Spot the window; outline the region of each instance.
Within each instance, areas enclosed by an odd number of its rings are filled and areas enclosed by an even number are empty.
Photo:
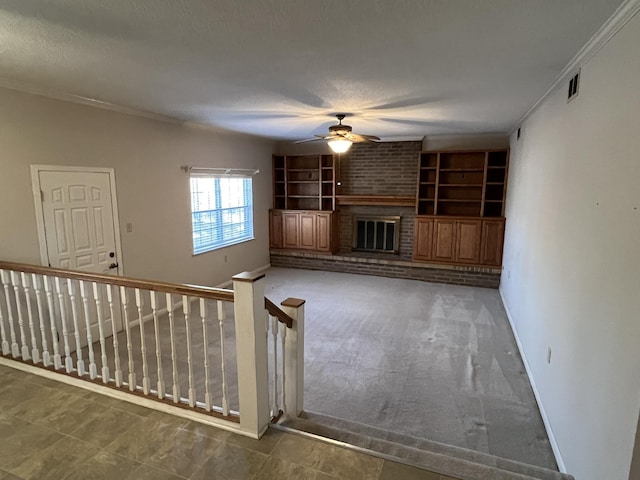
[[[253,239],[253,221],[252,178],[216,175],[197,175],[192,173],[190,180],[193,242],[193,253],[198,254],[246,241]]]

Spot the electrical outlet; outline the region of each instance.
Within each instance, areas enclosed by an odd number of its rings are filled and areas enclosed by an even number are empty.
[[[131,223],[126,223],[126,232],[128,233],[132,233],[133,231],[133,224]]]
[[[547,363],[550,364],[551,364],[551,360],[552,352],[551,347],[548,347],[547,358]]]

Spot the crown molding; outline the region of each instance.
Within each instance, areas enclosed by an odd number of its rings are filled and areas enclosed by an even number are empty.
[[[233,131],[203,123],[189,120],[185,120],[144,110],[112,103],[100,100],[50,89],[45,89],[26,84],[20,84],[6,79],[0,78],[0,88],[70,103],[97,108],[123,114],[152,120],[171,124],[182,127],[215,133],[255,139],[273,143],[272,139],[263,136],[246,134],[246,133]]]
[[[570,75],[574,74],[581,66],[585,64],[603,47],[616,35],[618,31],[640,11],[640,0],[625,0],[612,15],[569,62],[554,80],[544,93],[526,112],[518,121],[508,134],[510,135],[515,132],[526,119],[533,113],[558,85],[565,81]]]
[[[172,117],[152,112],[112,103],[101,100],[49,89],[37,87],[32,85],[22,84],[6,79],[0,79],[0,88],[43,97],[66,102],[108,110],[124,114],[146,118],[154,120],[177,124],[184,124],[185,121]]]

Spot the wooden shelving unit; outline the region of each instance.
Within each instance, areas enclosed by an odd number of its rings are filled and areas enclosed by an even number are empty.
[[[508,166],[508,150],[487,150],[486,151],[424,152],[420,154],[419,163],[414,241],[414,260],[438,263],[449,263],[476,266],[501,266],[505,216],[504,215]]]
[[[484,217],[500,217],[504,216],[504,210],[506,195],[506,184],[508,164],[508,152],[504,151],[491,151],[487,153],[487,169],[485,181],[484,205],[483,214]]]
[[[505,186],[508,162],[508,152],[504,150],[491,151],[433,152],[424,152],[420,154],[416,208],[416,215],[437,215],[479,217],[502,217],[504,213]]]
[[[319,210],[328,211],[335,210],[335,167],[332,155],[301,155],[283,156],[273,155],[273,164],[274,197],[273,204],[275,209],[306,210]]]
[[[332,155],[273,155],[273,208],[270,212],[270,247],[274,249],[285,249],[315,251],[325,253],[331,253],[337,251],[339,226],[335,192],[336,176],[335,162]]]
[[[418,177],[418,197],[416,201],[416,213],[431,215],[435,214],[435,202],[438,180],[438,167],[439,159],[437,153],[422,153],[420,159]]]

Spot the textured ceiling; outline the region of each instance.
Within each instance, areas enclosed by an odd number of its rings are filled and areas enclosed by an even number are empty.
[[[346,112],[355,132],[384,136],[507,132],[547,88],[562,69],[623,1],[619,0],[122,0],[0,0],[0,83],[56,96],[74,95],[274,139],[299,139],[326,132],[335,113]]]

